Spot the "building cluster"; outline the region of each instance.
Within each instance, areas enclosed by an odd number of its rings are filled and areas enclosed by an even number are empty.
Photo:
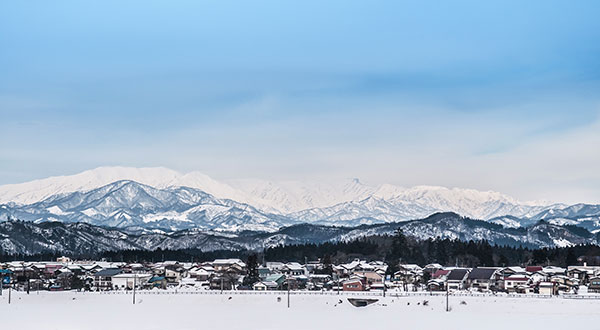
[[[589,266],[585,264],[581,266],[569,266],[565,268],[553,266],[533,266],[521,267],[517,266],[505,267],[482,267],[472,268],[446,267],[431,267],[426,286],[429,291],[461,290],[482,291],[498,291],[510,293],[521,293],[526,294],[535,293],[553,295],[561,293],[577,293],[581,287],[585,287],[590,293],[600,293],[600,266]],[[424,277],[426,269],[422,273]]]
[[[490,292],[557,294],[561,292],[577,293],[584,285],[589,292],[600,292],[600,266],[570,266],[566,268],[551,266],[503,267],[479,267],[473,268],[447,267],[437,264],[429,264],[422,267],[415,264],[404,264],[394,265],[394,272],[382,261],[366,261],[357,259],[351,262],[337,265],[327,265],[319,261],[301,263],[293,262],[266,262],[251,269],[241,259],[217,259],[213,261],[196,263],[188,262],[167,261],[152,263],[135,263],[96,261],[74,261],[63,257],[51,262],[35,262],[13,261],[0,264],[0,276],[3,288],[11,288],[21,290],[80,290],[99,291],[145,289],[190,288],[210,290],[327,290],[350,291],[392,290],[411,291],[459,291],[464,290]]]

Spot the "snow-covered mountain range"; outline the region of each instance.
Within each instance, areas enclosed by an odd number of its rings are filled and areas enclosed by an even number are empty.
[[[529,226],[543,219],[559,224],[581,225],[592,231],[600,229],[600,205],[567,205],[543,202],[523,202],[496,192],[429,186],[407,188],[386,184],[374,186],[364,184],[358,179],[336,180],[325,182],[274,182],[258,180],[233,180],[225,182],[218,181],[198,172],[184,174],[164,168],[101,167],[74,175],[55,177],[18,184],[0,186],[0,220],[18,219],[36,222],[58,221],[65,222],[83,222],[95,225],[122,228],[137,228],[145,230],[180,230],[193,228],[207,230],[238,231],[244,230],[275,231],[282,227],[300,223],[352,226],[363,224],[388,223],[423,218],[437,212],[454,212],[467,217],[486,220],[508,227]]]
[[[530,247],[534,248],[543,247],[570,246],[580,244],[598,244],[600,234],[594,235],[583,229],[570,226],[560,226],[547,223],[539,223],[527,228],[507,228],[488,222],[465,218],[453,213],[437,213],[424,219],[409,221],[351,227],[337,227],[308,224],[300,224],[282,228],[274,232],[259,232],[247,231],[236,233],[217,232],[194,229],[165,233],[160,232],[132,233],[127,231],[81,223],[44,222],[39,224],[25,221],[8,221],[0,223],[0,252],[12,254],[59,253],[71,255],[91,255],[105,251],[131,249],[147,250],[164,249],[199,249],[203,251],[226,250],[258,250],[279,245],[349,241],[360,237],[380,235],[392,235],[399,229],[409,236],[421,239],[434,237],[475,241],[484,239],[493,244]]]

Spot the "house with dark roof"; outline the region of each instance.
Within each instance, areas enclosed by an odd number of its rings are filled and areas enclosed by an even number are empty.
[[[448,290],[464,290],[466,287],[467,278],[469,274],[469,270],[462,268],[456,268],[458,269],[453,269],[448,273],[447,278],[447,282]]]
[[[110,268],[104,269],[99,271],[94,274],[94,281],[93,281],[96,291],[101,291],[110,290],[113,288],[112,283],[112,277],[122,273],[122,270],[118,268]]]
[[[488,267],[478,267],[473,269],[468,275],[466,284],[469,288],[480,291],[495,290],[498,288],[498,283],[501,278],[501,272],[500,268]]]

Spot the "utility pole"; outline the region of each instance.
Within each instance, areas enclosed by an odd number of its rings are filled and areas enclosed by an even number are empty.
[[[287,282],[287,307],[290,308],[290,284],[288,279]]]
[[[447,281],[446,282],[446,312],[449,312],[449,287]]]
[[[137,274],[132,274],[134,275],[133,288],[133,304],[135,304],[136,300],[135,302],[136,294],[136,282]]]

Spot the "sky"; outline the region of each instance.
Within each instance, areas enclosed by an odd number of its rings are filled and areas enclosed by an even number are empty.
[[[0,184],[16,183],[54,175],[72,174],[102,165],[163,166],[184,172],[198,170],[218,179],[259,178],[270,180],[318,180],[357,177],[370,184],[390,183],[404,186],[437,185],[499,191],[523,200],[600,203],[600,25],[598,1],[292,1],[91,1],[5,1],[0,4]]]

